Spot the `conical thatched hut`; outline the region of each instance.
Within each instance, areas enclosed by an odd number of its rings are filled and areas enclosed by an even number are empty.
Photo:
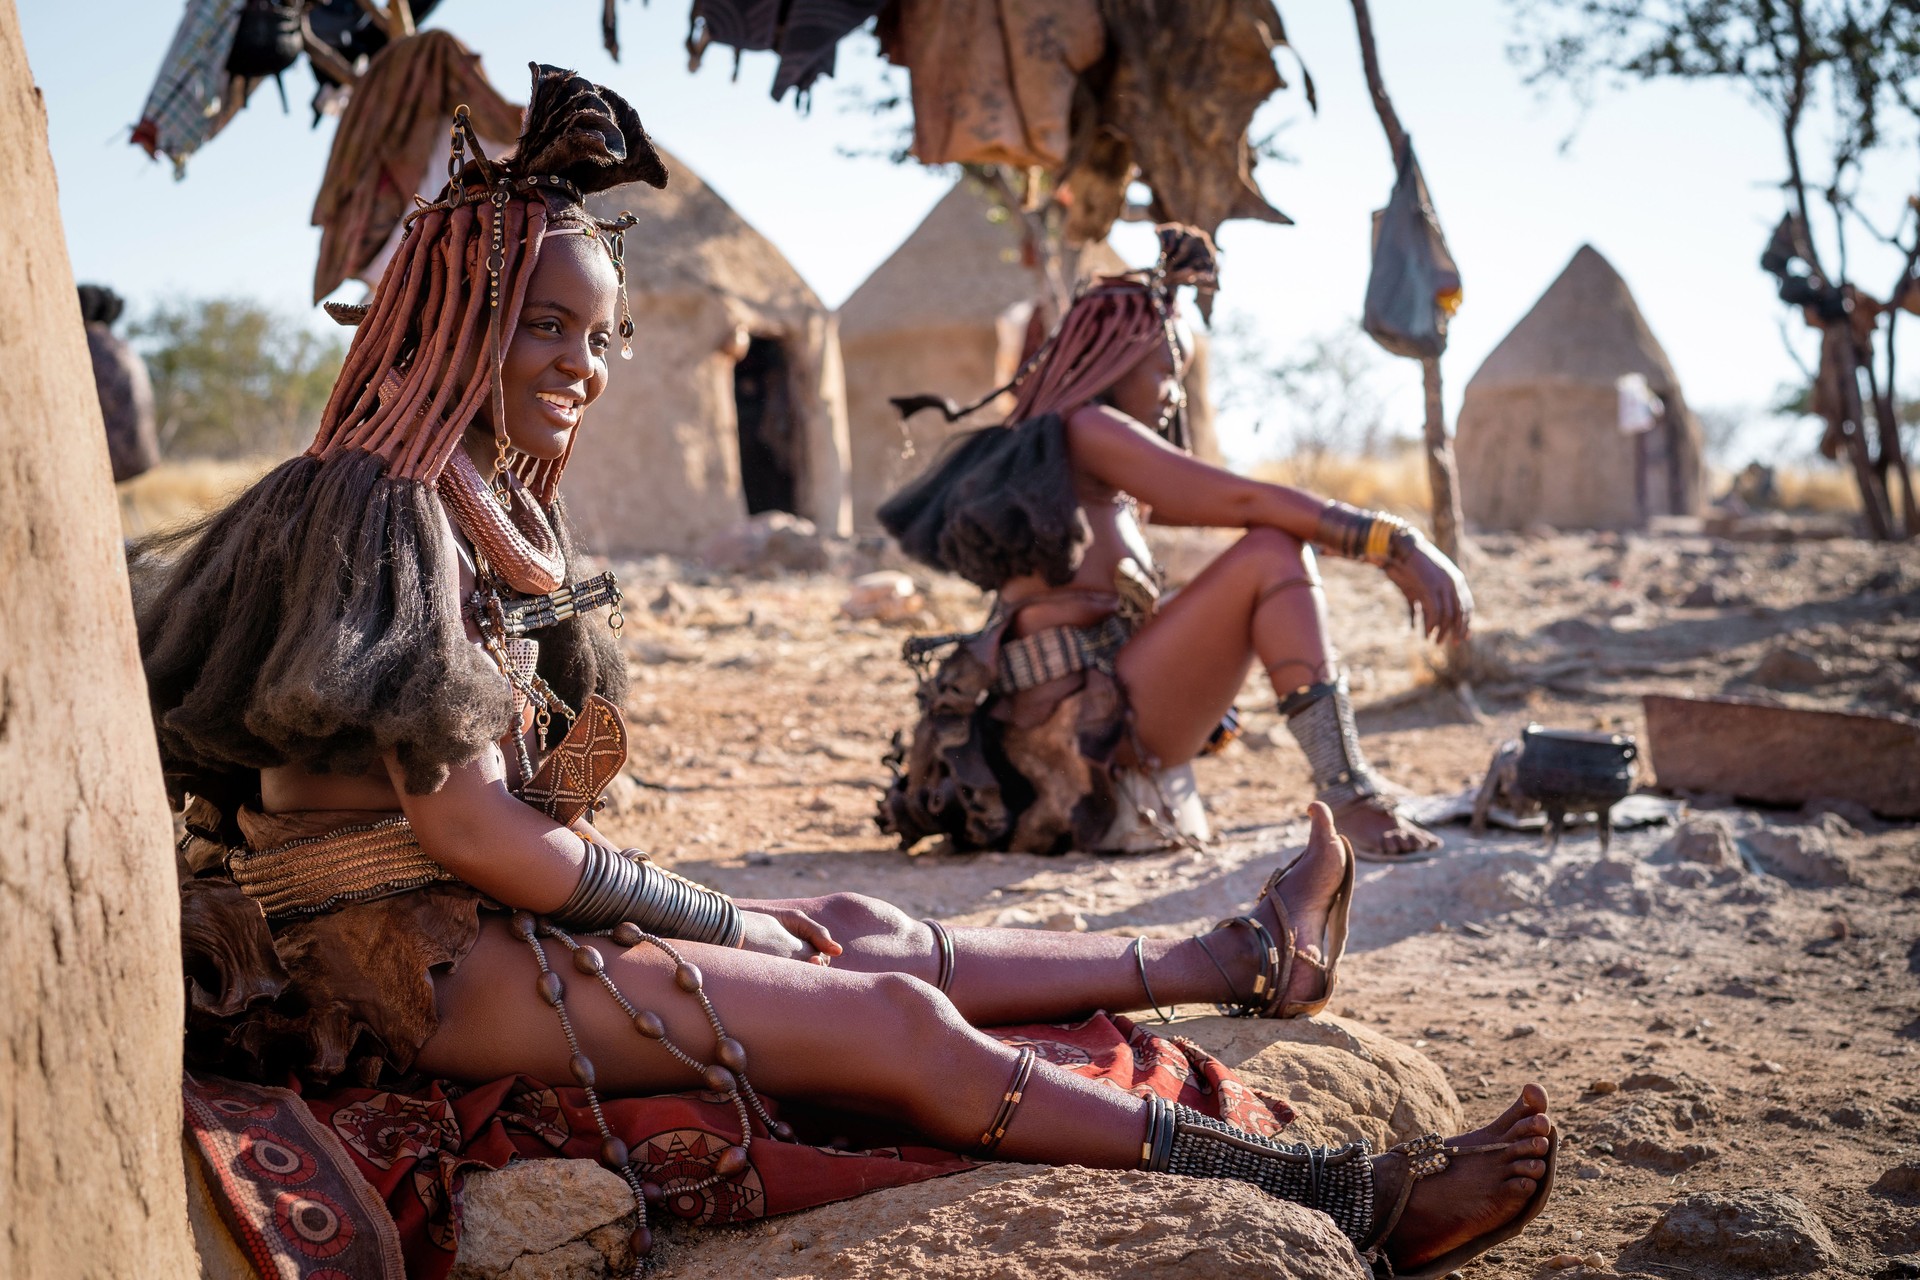
[[[1457,450],[1464,514],[1485,529],[1515,529],[1538,523],[1572,529],[1636,527],[1658,514],[1698,515],[1705,503],[1701,428],[1685,401],[1674,371],[1620,275],[1598,251],[1584,245],[1537,303],[1490,354],[1466,387],[1457,427]],[[1664,406],[1644,431],[1625,430],[1621,380],[1637,375]]]
[[[837,316],[846,369],[847,408],[851,447],[851,495],[854,526],[864,533],[878,530],[873,512],[884,499],[931,460],[948,434],[998,420],[1007,405],[991,406],[951,427],[935,413],[918,414],[910,424],[915,456],[903,459],[902,427],[889,397],[926,392],[967,403],[1010,377],[1017,365],[1033,303],[1046,292],[1041,271],[1024,259],[1022,230],[1014,219],[996,216],[994,205],[977,186],[964,178],[938,203],[906,241],[846,300]],[[1206,393],[1204,334],[1195,333],[1202,348],[1189,381],[1190,417],[1202,454],[1217,458],[1210,399]],[[1126,271],[1126,264],[1104,243],[1081,250],[1074,265],[1078,277]]]
[[[842,375],[834,319],[789,262],[683,163],[668,155],[671,178],[666,190],[619,189],[590,199],[593,210],[605,218],[630,209],[640,220],[625,236],[629,299],[635,326],[632,361],[613,356],[610,388],[589,413],[568,470],[565,489],[573,519],[591,551],[615,555],[687,550],[751,513],[781,509],[809,518],[829,534],[848,532],[847,433]]]

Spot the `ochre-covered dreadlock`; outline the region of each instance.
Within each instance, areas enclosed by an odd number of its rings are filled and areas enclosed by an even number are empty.
[[[497,667],[466,639],[457,593],[458,568],[438,483],[464,432],[491,408],[495,432],[504,438],[498,371],[546,235],[562,229],[602,229],[582,208],[583,195],[637,180],[664,187],[667,173],[635,113],[619,96],[570,72],[536,64],[525,129],[511,158],[489,162],[462,120],[450,180],[440,199],[416,211],[393,259],[361,317],[313,444],[207,520],[146,541],[134,553],[141,648],[169,785],[216,799],[243,798],[258,768],[294,763],[322,772],[359,774],[390,752],[401,762],[410,791],[428,792],[511,727],[511,691]],[[597,690],[618,699],[625,666],[603,631],[580,618],[542,633],[540,674],[570,704]],[[550,462],[520,461],[519,476],[549,512],[568,572],[575,558],[556,491],[565,457]]]
[[[1216,255],[1209,237],[1192,228],[1170,224],[1159,229],[1161,254],[1153,270],[1097,279],[1077,296],[1062,321],[1007,384],[963,408],[935,396],[894,399],[902,415],[937,407],[951,423],[1009,391],[1016,392],[1016,407],[1007,422],[953,436],[932,466],[877,508],[877,518],[908,555],[994,591],[1012,578],[1033,575],[1060,586],[1073,578],[1092,535],[1075,496],[1064,419],[1107,392],[1161,343],[1177,355],[1173,297],[1178,286],[1191,285],[1206,299],[1217,285]],[[1179,448],[1190,448],[1183,405],[1161,422],[1149,424]]]

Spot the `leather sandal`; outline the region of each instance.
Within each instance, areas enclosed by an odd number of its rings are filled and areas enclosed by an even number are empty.
[[[1480,1235],[1413,1269],[1396,1268],[1385,1255],[1384,1244],[1402,1218],[1416,1182],[1445,1171],[1454,1156],[1503,1151],[1512,1144],[1503,1142],[1459,1147],[1447,1144],[1435,1133],[1396,1146],[1374,1162],[1376,1224],[1358,1245],[1362,1256],[1381,1274],[1403,1280],[1438,1280],[1521,1233],[1542,1211],[1550,1195],[1557,1165],[1558,1127],[1549,1129],[1545,1173],[1517,1214],[1502,1225]],[[1393,1157],[1401,1157],[1396,1166]]]
[[[1315,961],[1298,951],[1298,937],[1285,902],[1275,892],[1304,855],[1305,851],[1269,877],[1254,904],[1270,899],[1283,936],[1276,942],[1263,923],[1250,913],[1221,920],[1214,928],[1239,927],[1250,930],[1261,953],[1261,966],[1250,997],[1242,997],[1228,977],[1230,1000],[1217,1006],[1222,1014],[1233,1017],[1285,1018],[1310,1017],[1322,1012],[1331,1000],[1336,984],[1338,967],[1348,936],[1350,907],[1355,876],[1355,856],[1353,843],[1342,834],[1339,838],[1343,862],[1343,877],[1329,904],[1323,940],[1325,960]],[[1290,1001],[1286,997],[1296,963],[1312,968],[1323,976],[1319,996],[1307,1001]],[[1201,947],[1226,978],[1226,972],[1201,937]]]

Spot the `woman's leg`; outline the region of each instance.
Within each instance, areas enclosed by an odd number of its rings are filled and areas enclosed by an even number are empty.
[[[1018,1053],[969,1026],[952,1004],[924,982],[898,973],[858,973],[689,943],[674,945],[703,972],[705,990],[731,1037],[747,1047],[745,1074],[765,1094],[902,1120],[940,1145],[962,1152],[973,1150],[999,1107]],[[476,946],[454,971],[435,978],[441,1026],[419,1055],[417,1068],[432,1075],[472,1081],[520,1073],[556,1083],[570,1082],[570,1050],[553,1009],[538,992],[535,958],[502,917],[486,917]],[[1112,1168],[1135,1167],[1146,1114],[1142,1100],[1040,1063],[996,1154],[1006,1159]],[[615,1097],[701,1088],[698,1075],[641,1034],[596,980],[577,971],[565,946],[546,938],[547,962],[566,985],[566,1006],[602,1092]],[[608,974],[634,1007],[659,1015],[671,1039],[704,1063],[716,1060],[714,1035],[697,1000],[676,986],[672,961],[646,944],[624,951],[596,937]]]
[[[1250,931],[1235,926],[1214,930],[1200,939],[1148,939],[1144,945],[1145,983],[1132,939],[1027,929],[949,927],[955,958],[947,994],[969,1023],[979,1026],[1066,1019],[1097,1009],[1124,1011],[1191,1003],[1225,1002],[1251,992],[1262,958]],[[935,984],[942,969],[934,930],[884,901],[862,895],[839,894],[778,904],[801,909],[824,925],[844,949],[833,967],[868,973],[895,972]],[[1313,806],[1309,845],[1278,891],[1296,931],[1299,950],[1317,961],[1332,893],[1342,879],[1343,862],[1331,818],[1324,806]],[[1289,998],[1305,1000],[1318,995],[1319,974],[1297,966]],[[1252,911],[1276,940],[1282,936],[1276,909],[1264,899]]]
[[[1244,682],[1250,664],[1257,659],[1267,673],[1277,698],[1284,700],[1302,688],[1335,678],[1336,663],[1313,551],[1294,537],[1271,528],[1249,532],[1178,593],[1120,652],[1115,670],[1126,689],[1141,748],[1160,762],[1182,762],[1198,754]],[[1335,814],[1341,829],[1361,847],[1398,855],[1437,847],[1439,841],[1424,829],[1397,817],[1387,805],[1369,797],[1344,806]]]
[[[956,1152],[974,1149],[999,1109],[1020,1054],[970,1027],[951,1003],[925,983],[906,975],[852,973],[734,950],[686,944],[682,953],[703,970],[704,986],[730,1036],[746,1046],[745,1072],[764,1093],[902,1121]],[[441,1027],[418,1055],[419,1070],[467,1081],[520,1073],[560,1084],[569,1081],[571,1048],[536,985],[538,972],[528,948],[500,917],[488,917],[475,946],[454,972],[436,978]],[[1518,1144],[1499,1154],[1462,1158],[1446,1173],[1421,1183],[1390,1245],[1401,1261],[1430,1255],[1516,1215],[1544,1171],[1543,1098],[1532,1086],[1510,1112],[1481,1132]],[[1109,1168],[1139,1168],[1149,1112],[1146,1100],[1037,1062],[995,1154],[1016,1161]],[[544,939],[549,965],[567,985],[566,1006],[604,1094],[632,1095],[699,1088],[699,1076],[642,1035],[596,980],[576,971],[564,946]],[[715,1057],[713,1031],[697,1001],[677,986],[671,961],[646,945],[622,951],[596,938],[609,975],[632,1005],[660,1016],[670,1037],[702,1061]]]

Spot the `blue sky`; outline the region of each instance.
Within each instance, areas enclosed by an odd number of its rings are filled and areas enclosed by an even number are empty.
[[[1805,354],[1815,345],[1775,298],[1755,262],[1781,209],[1779,144],[1770,121],[1730,87],[1657,85],[1604,96],[1584,115],[1563,95],[1541,98],[1507,61],[1512,26],[1502,0],[1373,0],[1386,79],[1417,146],[1467,288],[1445,364],[1451,406],[1471,373],[1582,243],[1594,243],[1626,277],[1696,407],[1758,407],[1796,373],[1783,333]],[[46,101],[67,239],[77,277],[114,284],[138,309],[169,295],[247,294],[289,311],[306,311],[318,235],[307,223],[333,127],[310,128],[304,65],[287,77],[293,113],[284,116],[272,86],[191,164],[184,182],[126,142],[180,12],[169,0],[83,4],[71,0],[17,0],[32,68]],[[509,97],[522,98],[528,59],[574,66],[629,96],[654,134],[779,246],[829,305],[840,302],[907,235],[946,188],[946,177],[868,156],[893,140],[854,100],[881,85],[881,63],[864,35],[842,44],[838,80],[821,81],[810,116],[770,100],[771,57],[747,55],[735,82],[731,52],[715,47],[697,75],[686,71],[683,3],[621,4],[624,62],[615,66],[600,47],[594,0],[446,0],[433,22],[461,35]],[[1291,36],[1319,85],[1320,115],[1308,116],[1296,87],[1267,104],[1255,132],[1286,123],[1281,143],[1296,162],[1259,168],[1263,188],[1299,225],[1228,224],[1222,304],[1278,355],[1356,318],[1365,286],[1370,215],[1391,188],[1391,161],[1365,92],[1347,4],[1281,0]],[[1418,366],[1390,360],[1380,372],[1398,425],[1418,425]],[[1878,292],[1895,270],[1882,251],[1855,245],[1858,276]],[[1244,459],[1262,448],[1246,409],[1225,425],[1228,449]],[[1806,426],[1783,438],[1778,424],[1748,433],[1748,452],[1815,438]],[[1131,226],[1116,239],[1124,256],[1146,258],[1151,236]]]

